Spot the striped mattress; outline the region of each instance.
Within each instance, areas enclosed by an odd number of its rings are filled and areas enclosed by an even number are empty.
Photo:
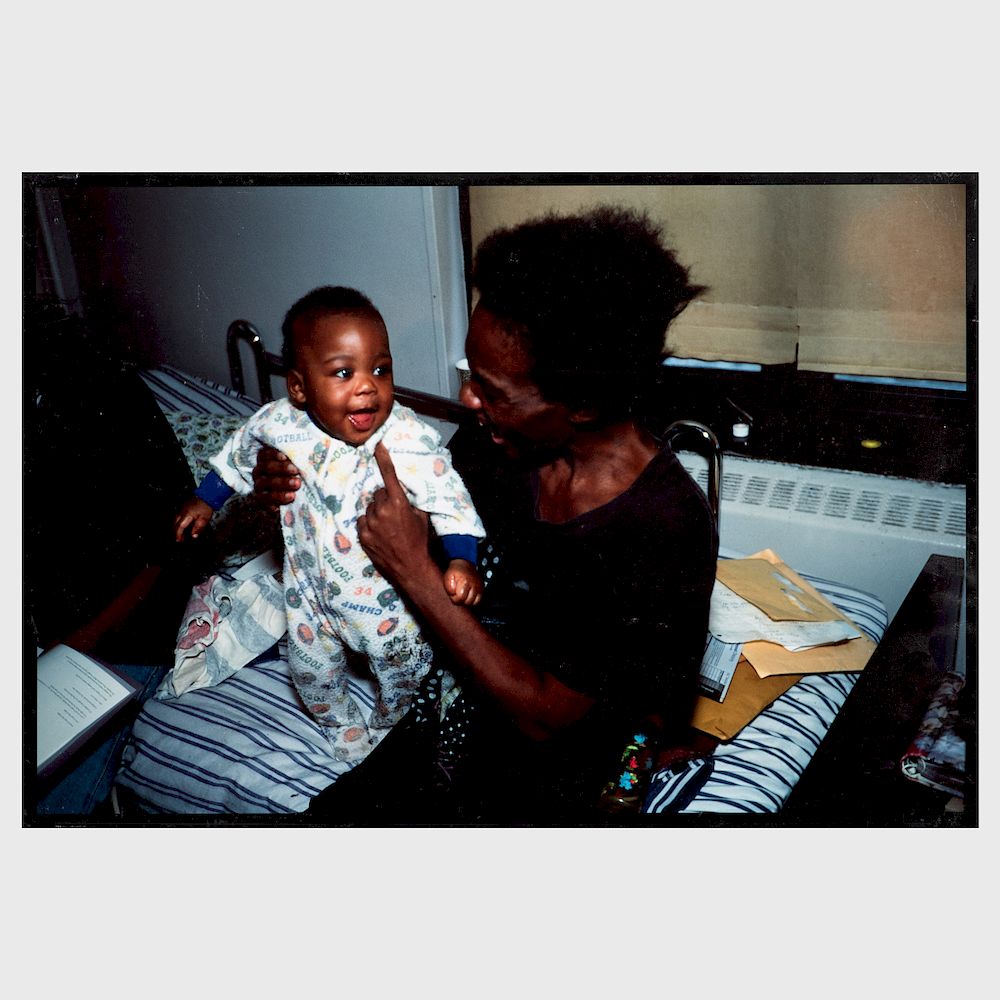
[[[164,365],[156,368],[139,370],[139,374],[152,393],[160,407],[167,414],[179,412],[225,416],[250,416],[259,409],[261,404],[234,390],[213,381],[187,374],[171,366]]]
[[[333,759],[325,736],[304,709],[291,682],[283,642],[215,687],[191,692],[173,701],[148,701],[136,720],[117,780],[146,812],[176,814],[292,814],[304,811],[310,798],[337,779],[347,766]],[[809,762],[856,681],[856,672],[807,676],[790,688],[731,740],[719,745],[711,755],[653,775],[642,811],[652,814],[777,813]],[[257,403],[224,387],[167,367],[142,374],[166,414],[186,412],[226,417],[250,415]],[[877,597],[839,583],[800,574],[877,643],[887,627],[886,608]],[[360,675],[351,684],[352,692],[365,715],[373,705],[373,684]]]

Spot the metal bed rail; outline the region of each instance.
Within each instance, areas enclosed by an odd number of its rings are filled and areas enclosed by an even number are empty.
[[[285,375],[285,368],[280,356],[266,351],[260,333],[253,324],[245,320],[234,320],[227,329],[226,346],[231,382],[233,389],[243,395],[248,395],[245,382],[240,347],[241,342],[247,343],[252,351],[258,384],[259,402],[264,403],[274,400],[270,379],[272,375],[281,376]]]
[[[665,431],[664,437],[675,450],[684,439],[700,446],[695,449],[708,460],[708,476],[707,499],[715,521],[717,532],[720,528],[722,465],[722,449],[717,437],[711,429],[702,423],[691,420],[677,420],[670,424]]]

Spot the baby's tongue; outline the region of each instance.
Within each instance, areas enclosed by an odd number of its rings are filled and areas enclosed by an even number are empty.
[[[359,430],[364,431],[370,429],[375,419],[375,413],[370,411],[349,414],[349,419],[353,426]]]

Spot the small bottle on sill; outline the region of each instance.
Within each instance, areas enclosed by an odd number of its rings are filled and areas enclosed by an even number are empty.
[[[748,454],[749,450],[749,440],[750,424],[743,422],[737,422],[732,425],[731,432],[731,449],[734,453],[741,454]]]

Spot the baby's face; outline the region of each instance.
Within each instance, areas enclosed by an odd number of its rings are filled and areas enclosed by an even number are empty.
[[[362,444],[386,421],[393,403],[394,391],[391,357],[387,332],[383,324],[374,317],[345,314],[323,315],[314,320],[300,320],[296,330],[296,369],[288,374],[289,396],[293,402],[305,408],[320,427],[333,437],[355,446]]]

